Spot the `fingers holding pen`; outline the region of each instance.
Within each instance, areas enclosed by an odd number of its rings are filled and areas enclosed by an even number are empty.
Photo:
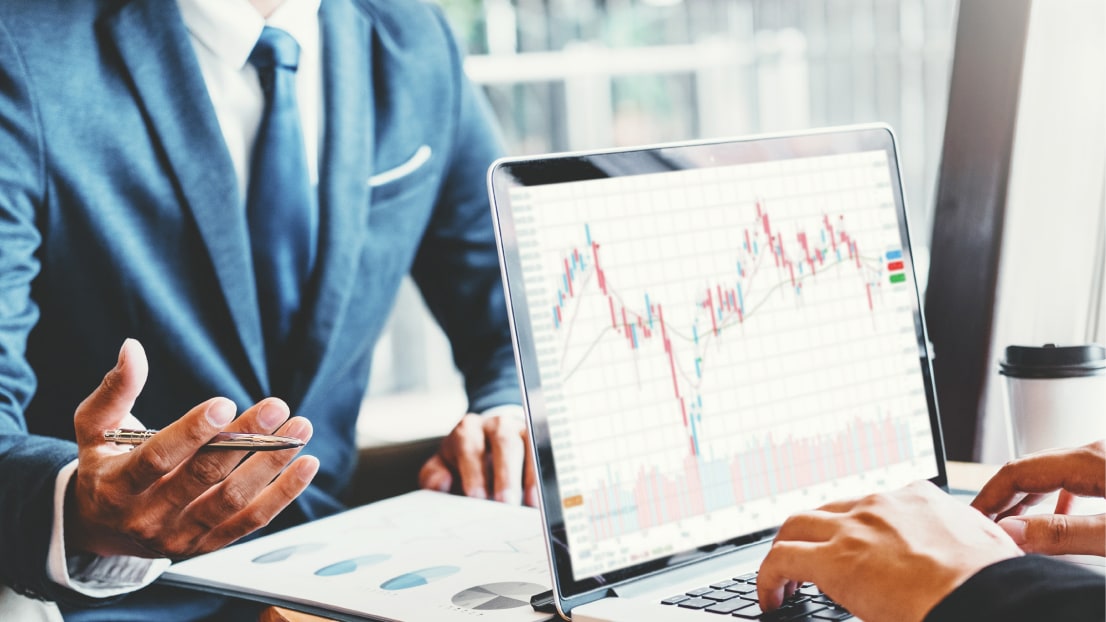
[[[236,404],[221,396],[204,401],[130,451],[104,438],[104,431],[122,427],[140,429],[144,427],[130,412],[145,383],[148,367],[144,351],[136,340],[125,341],[116,364],[100,384],[76,409],[74,420],[78,450],[78,467],[65,493],[65,549],[107,556],[122,555],[184,557],[237,539],[267,522],[304,490],[319,469],[318,459],[307,457],[294,461],[296,449],[249,454],[242,450],[207,450],[203,449],[219,432],[279,433],[306,441],[311,437],[311,423],[300,417],[289,419],[289,408],[281,400],[272,398],[259,402],[236,419]]]
[[[178,460],[179,467],[158,483],[159,493],[155,498],[158,503],[172,510],[182,509],[203,492],[222,481],[240,464],[247,454],[248,450],[227,450],[209,451],[203,450],[203,446],[214,434],[204,437],[205,433],[199,433],[203,441],[189,454]],[[268,398],[256,404],[218,431],[269,434],[281,427],[288,420],[289,410],[285,402],[276,398]],[[159,432],[135,451],[141,451],[163,439],[163,435],[173,431],[174,426],[186,421],[182,419]]]
[[[226,543],[237,539],[268,522],[310,483],[318,468],[318,460],[312,456],[299,460],[295,466],[286,469],[301,447],[284,450],[257,452],[242,461],[243,451],[216,451],[200,452],[184,463],[168,477],[164,477],[132,501],[141,511],[121,508],[115,515],[123,530],[142,554],[178,558],[187,557],[218,548],[205,545],[208,541]],[[195,481],[194,476],[197,472],[191,463],[219,465],[209,461],[213,456],[234,461],[224,477],[219,477],[220,471],[211,471],[206,481]],[[309,441],[312,431],[310,422],[297,416],[276,430],[283,435]],[[245,511],[247,518],[235,518]],[[286,476],[281,470],[290,471]],[[216,532],[221,535],[213,539]]]
[[[301,447],[282,450],[255,453],[239,465],[222,480],[207,488],[191,502],[181,515],[183,520],[212,529],[243,509],[280,475],[281,471],[295,458]],[[302,418],[295,418],[280,429],[281,435],[294,437],[306,441],[311,438],[312,430],[310,422]]]
[[[120,471],[130,494],[137,494],[146,490],[179,467],[233,420],[236,410],[234,403],[224,398],[213,398],[195,407],[179,419],[163,429],[147,441],[133,449],[128,455],[125,467]]]
[[[294,460],[301,447],[277,451],[257,452],[245,460],[219,483],[206,489],[179,513],[175,534],[170,547],[161,549],[177,556],[189,556],[210,551],[232,542],[256,529],[264,526],[306,488],[318,470],[319,463],[316,457],[307,456]],[[310,422],[297,416],[278,429],[280,434],[309,441],[312,431]]]
[[[103,431],[125,424],[142,426],[130,412],[146,381],[148,368],[145,352],[137,341],[129,339],[124,342],[114,368],[106,374],[102,382],[77,408],[74,415],[75,433],[78,445],[78,468],[67,492],[65,528],[67,546],[103,555],[124,554],[141,554],[146,552],[138,542],[146,535],[157,530],[157,514],[147,514],[150,488],[177,467],[233,419],[236,410],[233,403],[223,398],[213,398],[194,407],[163,434],[130,452],[104,440]]]

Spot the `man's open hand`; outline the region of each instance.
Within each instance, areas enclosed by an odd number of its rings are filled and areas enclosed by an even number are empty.
[[[102,383],[76,410],[74,421],[79,453],[77,470],[70,483],[65,506],[65,540],[67,551],[84,551],[102,555],[183,558],[218,549],[265,525],[304,490],[318,470],[318,460],[308,455],[291,462],[299,449],[253,453],[235,450],[202,450],[204,444],[220,431],[278,434],[308,440],[312,431],[309,421],[300,417],[288,419],[289,411],[283,401],[273,398],[261,401],[235,419],[235,404],[222,397],[203,402],[132,451],[104,440],[103,432],[115,428],[145,428],[130,412],[145,383],[148,369],[145,353],[137,341],[127,339],[121,350],[117,366],[106,375]]]

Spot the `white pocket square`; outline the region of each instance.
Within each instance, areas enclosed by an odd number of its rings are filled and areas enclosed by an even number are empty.
[[[378,187],[392,182],[402,178],[412,173],[418,169],[429,160],[432,154],[432,149],[427,145],[421,145],[410,158],[398,166],[370,176],[367,183],[368,187]]]

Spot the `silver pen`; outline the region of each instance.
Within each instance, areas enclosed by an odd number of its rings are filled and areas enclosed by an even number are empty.
[[[204,447],[218,449],[236,449],[254,451],[267,451],[287,449],[303,446],[304,442],[299,438],[249,433],[220,432],[209,441]],[[143,430],[121,429],[104,431],[104,440],[118,444],[137,446],[153,437],[159,431],[154,429]]]

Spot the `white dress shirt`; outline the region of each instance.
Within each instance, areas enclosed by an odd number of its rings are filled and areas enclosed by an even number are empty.
[[[318,12],[321,0],[285,0],[268,19],[264,19],[247,0],[178,0],[184,23],[189,32],[194,50],[238,179],[241,199],[244,206],[248,183],[250,159],[264,108],[264,98],[255,68],[247,61],[265,25],[288,31],[300,46],[300,57],[296,77],[296,96],[300,114],[310,182],[315,185],[318,179],[318,161],[323,123],[321,54]]]
[[[250,160],[264,107],[264,98],[255,69],[247,61],[265,25],[269,25],[289,32],[300,46],[300,57],[296,77],[296,96],[301,117],[309,179],[316,186],[318,178],[318,159],[323,124],[321,55],[318,11],[321,0],[285,0],[267,20],[246,0],[177,0],[188,33],[238,180],[240,206],[244,209],[249,180]],[[64,501],[66,488],[78,464],[74,461],[59,472],[56,481],[53,530],[48,555],[48,575],[52,581],[91,597],[102,598],[135,591],[153,582],[171,564],[167,558],[154,560],[135,557],[100,557],[92,555],[67,556],[64,546]]]

